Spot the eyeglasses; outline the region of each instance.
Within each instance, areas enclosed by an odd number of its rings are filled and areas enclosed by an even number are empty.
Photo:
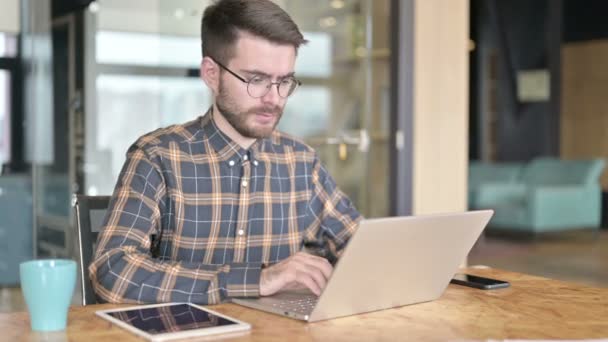
[[[215,62],[222,68],[241,81],[247,84],[247,91],[250,96],[254,98],[260,98],[268,94],[273,85],[276,85],[278,93],[281,97],[286,98],[290,96],[301,84],[301,82],[292,76],[285,77],[277,82],[273,82],[269,77],[261,76],[254,76],[248,80],[240,76],[225,66],[214,59]]]

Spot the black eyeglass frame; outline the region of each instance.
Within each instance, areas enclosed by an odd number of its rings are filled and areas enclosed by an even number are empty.
[[[286,96],[282,96],[280,89],[280,85],[284,78],[278,82],[271,82],[267,85],[266,89],[267,89],[265,93],[259,96],[253,96],[250,91],[249,88],[251,80],[247,80],[234,72],[216,60],[212,58],[213,61],[236,78],[246,84],[247,84],[247,91],[249,95],[253,98],[260,98],[266,96],[271,89],[273,85],[276,85],[277,92],[281,98],[287,98],[293,94],[297,88],[301,86],[302,82],[296,78],[292,76],[287,76],[294,80],[296,85],[290,93]]]

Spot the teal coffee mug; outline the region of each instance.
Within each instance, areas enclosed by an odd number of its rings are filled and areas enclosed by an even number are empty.
[[[37,331],[53,331],[64,330],[66,326],[68,311],[76,282],[76,262],[72,260],[62,259],[47,259],[45,260],[36,260],[24,262],[20,264],[20,278],[22,291],[28,308],[32,330]]]

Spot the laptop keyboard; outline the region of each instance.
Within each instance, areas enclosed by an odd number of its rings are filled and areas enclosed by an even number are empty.
[[[310,314],[314,308],[319,298],[313,295],[309,296],[305,296],[295,299],[286,299],[279,302],[273,304],[274,307],[282,310],[286,310],[302,314]]]

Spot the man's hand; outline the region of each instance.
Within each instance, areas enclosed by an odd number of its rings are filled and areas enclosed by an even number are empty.
[[[270,267],[263,269],[261,273],[260,286],[260,296],[268,296],[285,289],[298,289],[307,288],[317,295],[320,295],[326,284],[333,270],[332,265],[324,258],[308,254],[303,252],[299,252],[280,262]]]

